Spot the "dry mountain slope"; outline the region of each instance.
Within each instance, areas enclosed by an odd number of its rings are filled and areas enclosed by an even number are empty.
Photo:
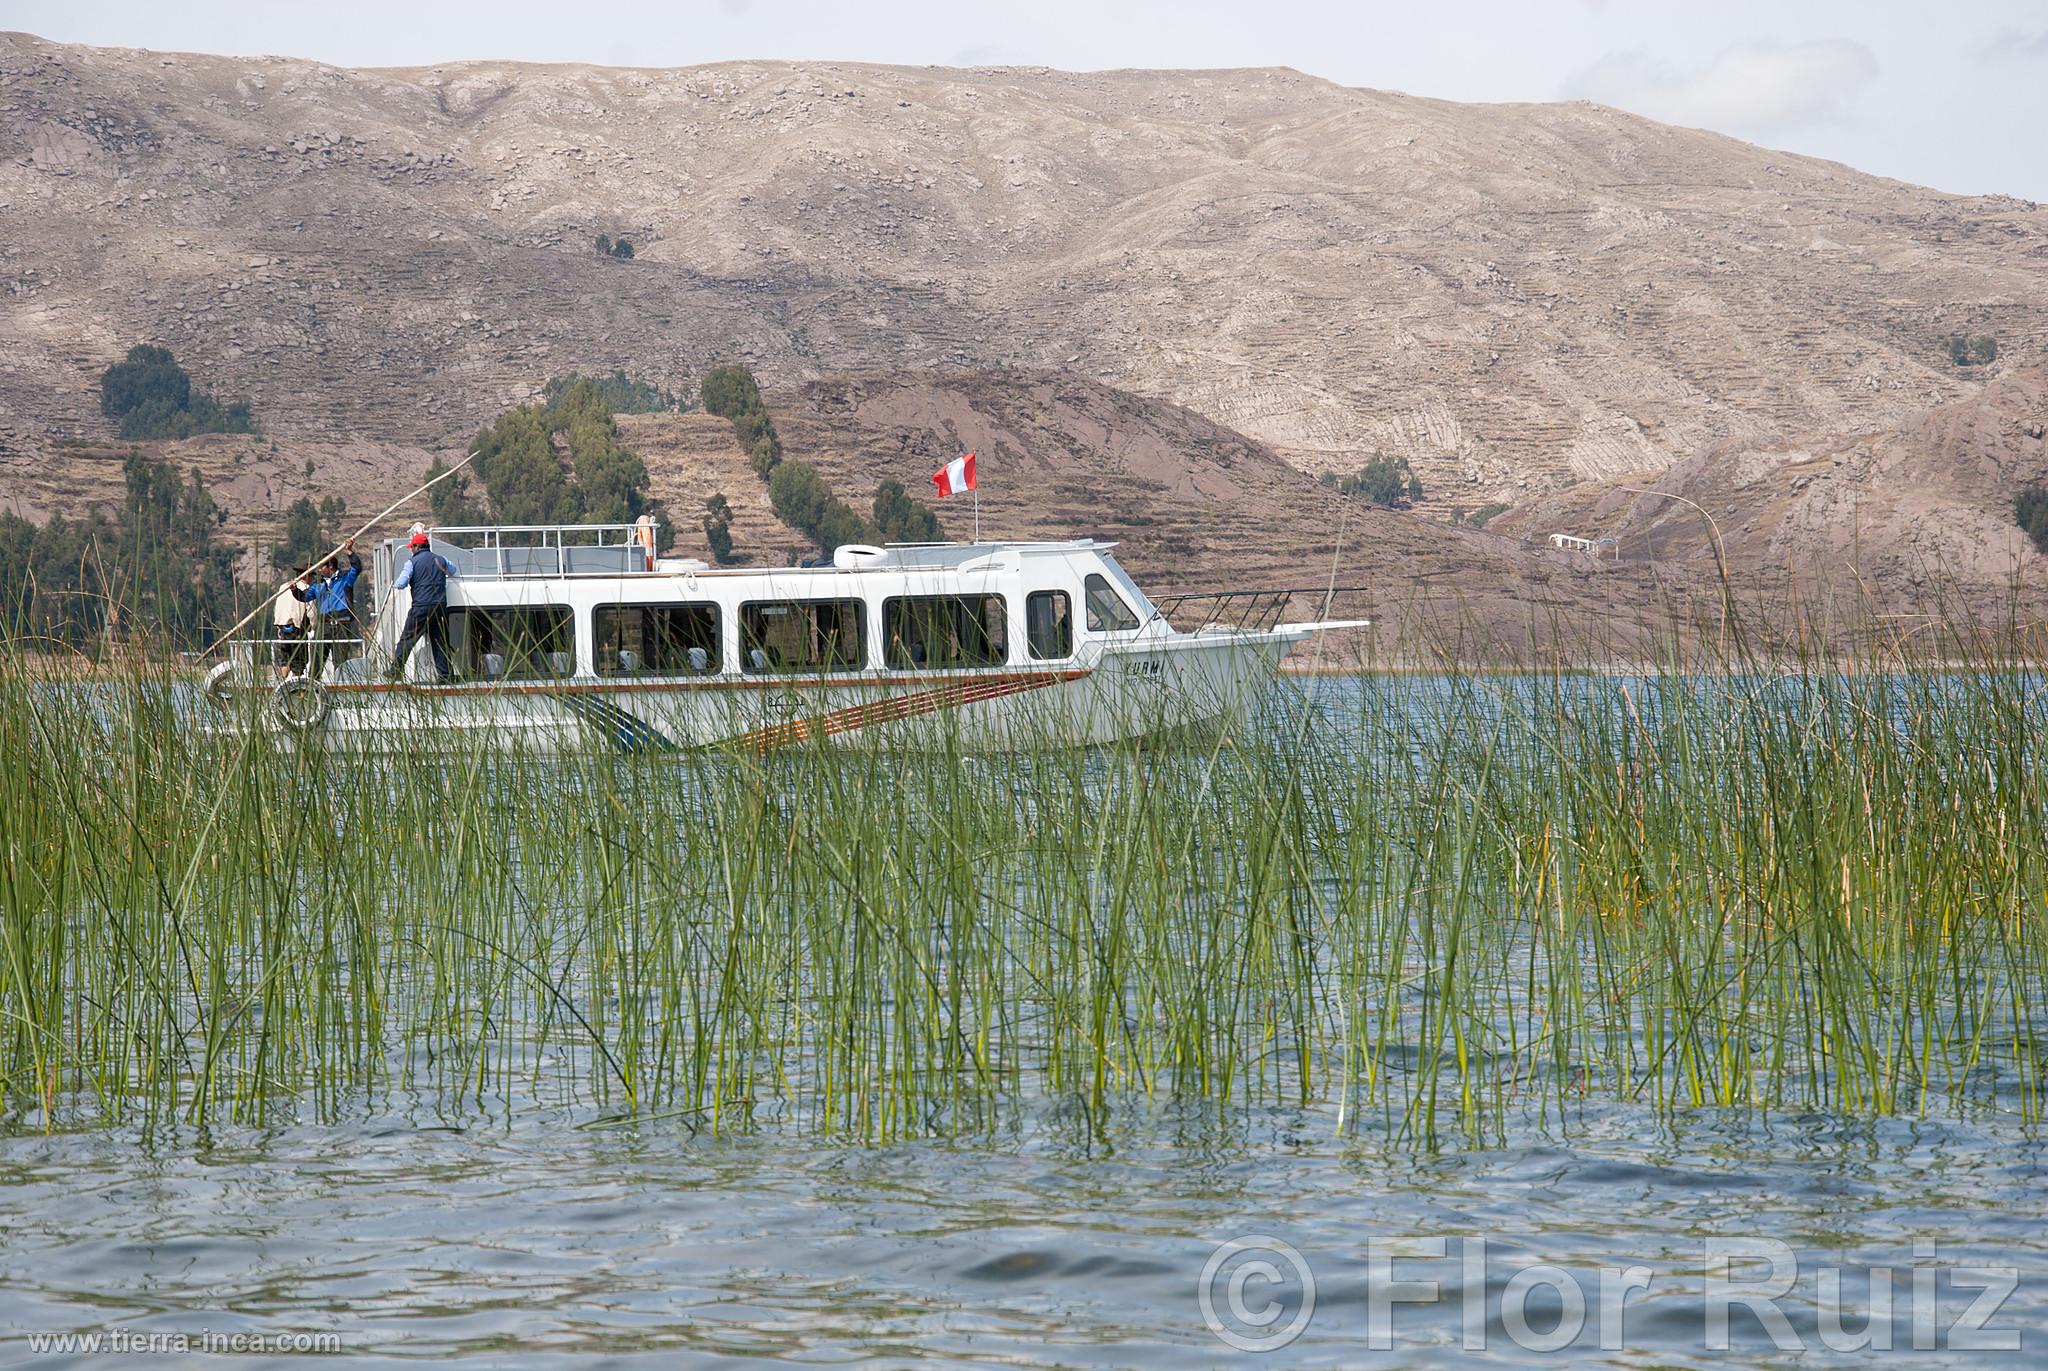
[[[1600,567],[1477,530],[1457,529],[1340,497],[1254,441],[1171,403],[1134,397],[1084,377],[1054,371],[843,375],[767,392],[767,400],[791,457],[813,462],[838,492],[864,510],[877,484],[892,477],[929,501],[929,472],[962,449],[981,453],[983,534],[989,538],[1105,537],[1150,590],[1162,593],[1292,585],[1368,587],[1340,597],[1334,612],[1379,620],[1375,633],[1343,643],[1341,652],[1414,653],[1417,622],[1450,639],[1470,630],[1509,646],[1544,639],[1562,623],[1577,633],[1613,633],[1628,642],[1653,594],[1643,567]],[[381,507],[414,487],[434,454],[404,446],[212,436],[148,446],[156,457],[200,472],[231,515],[227,532],[260,559],[281,531],[283,506],[302,493],[341,490],[359,515]],[[728,495],[737,551],[748,565],[784,565],[816,549],[776,518],[727,421],[703,414],[622,415],[621,437],[647,462],[654,492],[670,503],[684,555],[709,555],[695,518],[710,492]],[[75,514],[118,499],[120,460],[132,444],[62,448],[63,460],[25,473],[0,500],[33,515]],[[970,500],[933,501],[951,536],[967,537],[973,517]],[[1190,627],[1215,606],[1204,603],[1180,616]],[[1295,617],[1316,611],[1320,594],[1299,599]],[[1685,577],[1660,589],[1684,593]],[[426,513],[420,501],[399,519]]]
[[[1999,624],[2016,608],[2024,619],[2048,615],[2048,563],[2013,520],[2014,497],[2023,488],[2048,483],[2048,368],[2018,368],[1954,401],[1890,424],[1849,431],[1808,431],[1723,442],[1674,465],[1652,481],[1581,484],[1499,520],[1503,530],[1538,537],[1558,531],[1617,538],[1623,556],[1703,571],[1712,565],[1710,518],[1732,570],[1746,588],[1791,580],[1815,596],[1871,597],[1875,611],[1902,618],[1966,608],[1979,623]]]
[[[1478,530],[1454,528],[1338,496],[1261,445],[1179,406],[1131,397],[1093,380],[1060,373],[1006,371],[952,375],[880,375],[827,378],[768,399],[791,451],[814,463],[841,492],[867,491],[891,476],[915,488],[937,464],[966,449],[979,453],[984,537],[1057,538],[1084,532],[1119,542],[1119,556],[1154,590],[1186,592],[1294,585],[1367,587],[1338,599],[1336,614],[1374,617],[1376,630],[1342,649],[1412,656],[1420,623],[1444,641],[1475,631],[1485,642],[1518,650],[1562,630],[1584,642],[1601,635],[1633,649],[1650,605],[1684,604],[1699,578],[1680,570],[1656,586],[1643,566],[1599,566]],[[955,497],[935,503],[950,536],[965,537],[973,514],[968,500]],[[1321,596],[1300,596],[1295,618],[1317,610]],[[1204,603],[1181,616],[1189,628],[1214,605]]]
[[[1996,334],[2007,356],[2038,355],[2048,322],[2048,214],[2017,200],[1957,198],[1587,105],[1468,106],[1337,86],[1286,70],[1079,73],[746,63],[660,71],[474,62],[421,70],[347,71],[310,62],[65,47],[17,34],[0,41],[0,448],[14,462],[41,458],[52,434],[104,435],[92,377],[133,340],[165,341],[218,393],[250,396],[270,434],[295,440],[433,443],[457,440],[554,371],[616,365],[672,382],[736,356],[784,386],[847,370],[1057,366],[1197,409],[1312,471],[1353,465],[1375,446],[1410,454],[1440,501],[1471,505],[1668,463],[1717,440],[1897,422],[1968,389],[1937,347],[1948,330]],[[630,235],[641,252],[628,264],[590,252],[596,232]]]

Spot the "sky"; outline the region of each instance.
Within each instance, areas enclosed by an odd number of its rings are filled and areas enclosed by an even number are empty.
[[[293,0],[0,0],[0,27],[67,42],[218,53],[295,55],[348,66],[418,66],[478,57],[676,67],[730,59],[840,60],[921,65],[1031,64],[1073,69],[1287,66],[1340,83],[1464,101],[1591,99],[1673,123],[1716,130],[1763,145],[1843,161],[1859,169],[1958,193],[2002,193],[2048,202],[2048,3],[1989,0],[1954,6],[1927,0],[1725,0],[1721,3],[1633,3],[1629,0],[1410,0],[1398,5],[1336,0],[1062,0],[980,5],[958,0],[606,0],[587,6],[533,0],[298,3]]]

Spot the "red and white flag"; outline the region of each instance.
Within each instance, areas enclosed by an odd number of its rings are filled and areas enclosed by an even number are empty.
[[[935,473],[932,479],[937,489],[938,496],[943,497],[976,488],[976,453],[970,452],[961,457],[955,459]]]

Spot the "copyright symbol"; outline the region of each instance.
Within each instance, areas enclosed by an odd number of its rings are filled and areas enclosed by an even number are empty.
[[[1274,1236],[1253,1234],[1223,1242],[1211,1253],[1198,1281],[1198,1301],[1205,1326],[1217,1339],[1237,1351],[1259,1353],[1276,1351],[1294,1342],[1307,1328],[1315,1311],[1316,1287],[1312,1270],[1297,1249]]]

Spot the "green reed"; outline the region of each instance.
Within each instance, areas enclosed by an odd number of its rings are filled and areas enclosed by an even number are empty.
[[[1121,1112],[1155,1102],[1318,1109],[1337,1131],[1489,1141],[1530,1116],[1562,1127],[1584,1099],[1631,1101],[1659,1114],[1704,1107],[2042,1116],[2048,941],[2043,935],[2042,682],[1999,664],[1686,662],[1644,675],[1457,671],[1280,683],[1246,721],[1211,739],[995,755],[814,746],[771,755],[448,752],[430,729],[371,758],[197,726],[206,708],[168,667],[130,666],[78,680],[21,656],[0,660],[0,1103],[15,1128],[219,1121],[258,1124],[400,1107],[454,1116],[565,1108],[588,1125],[650,1117],[719,1133],[769,1127],[858,1139],[987,1133],[1048,1102],[1110,1135]]]

